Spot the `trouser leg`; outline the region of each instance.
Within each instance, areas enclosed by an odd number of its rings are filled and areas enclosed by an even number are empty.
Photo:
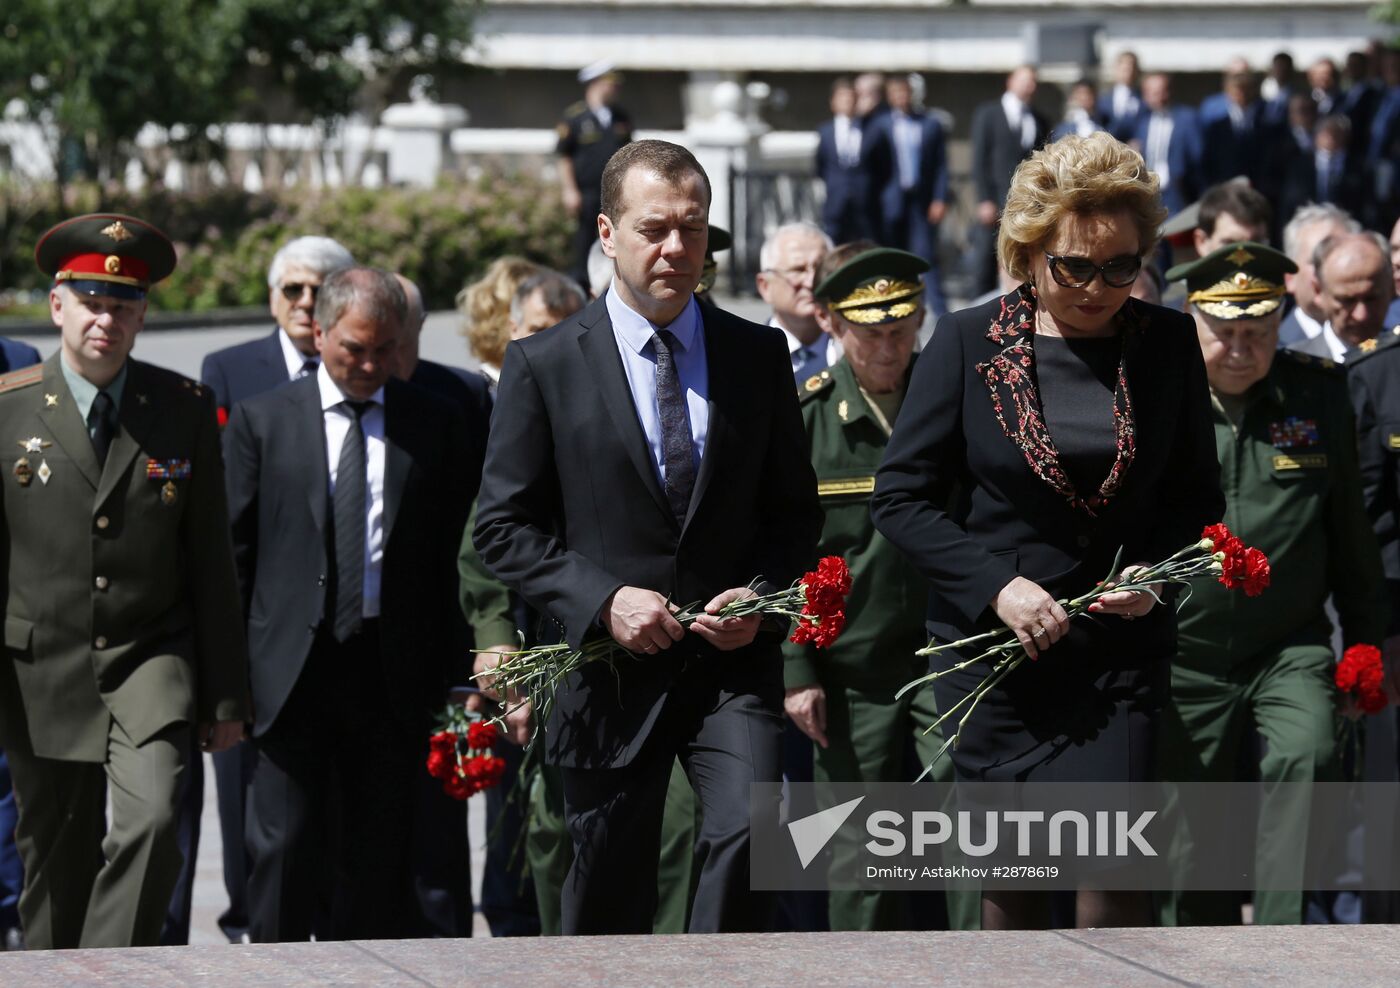
[[[204,767],[202,754],[193,731],[188,731],[187,738],[186,768],[176,797],[177,815],[177,841],[182,861],[169,907],[160,935],[160,944],[164,946],[187,945],[189,940],[192,904],[204,799]]]
[[[182,863],[178,838],[177,794],[189,759],[191,726],[184,723],[172,725],[138,746],[114,720],[109,737],[106,777],[111,809],[111,825],[101,846],[105,862],[94,881],[81,941],[82,947],[157,945]]]
[[[539,912],[541,935],[558,935],[562,932],[561,911],[562,890],[573,861],[573,844],[566,826],[562,777],[559,768],[542,764],[534,777],[530,792],[531,808],[528,819],[525,850]]]
[[[248,795],[256,759],[256,746],[250,741],[245,741],[228,750],[212,754],[221,839],[223,881],[228,899],[228,906],[218,918],[218,924],[230,942],[238,942],[247,932],[249,923],[247,888],[251,867],[247,852],[244,825],[247,813]]]
[[[658,934],[677,934],[687,932],[691,901],[697,876],[694,851],[695,837],[698,827],[698,804],[681,764],[678,760],[673,763],[663,811],[658,873],[658,907],[652,931]]]
[[[689,932],[739,932],[768,930],[771,922],[772,895],[750,889],[750,810],[777,823],[777,798],[769,805],[751,807],[751,786],[755,783],[776,783],[779,778],[782,715],[776,693],[771,697],[717,690],[703,711],[698,730],[680,753],[701,806],[702,820],[696,847],[699,873]]]
[[[1305,863],[1317,837],[1311,830],[1311,787],[1303,783],[1337,780],[1336,735],[1330,648],[1303,646],[1285,649],[1269,662],[1254,687],[1252,698],[1255,721],[1266,748],[1260,767],[1263,795],[1260,808],[1255,880],[1271,885],[1254,893],[1256,925],[1302,923]]]
[[[412,881],[418,912],[413,935],[421,937],[465,937],[471,935],[473,916],[471,892],[470,851],[467,834],[467,802],[449,797],[443,790],[441,782],[428,775],[425,764],[420,763],[413,769],[412,794],[413,810],[411,852]]]
[[[7,751],[17,809],[16,845],[23,864],[24,886],[18,901],[18,912],[29,949],[78,948],[96,878],[103,864],[101,846],[105,830],[105,780],[102,764],[47,759],[12,750]]]
[[[526,875],[525,831],[530,794],[529,765],[538,758],[527,759],[521,747],[505,742],[497,745],[496,754],[506,761],[506,771],[499,785],[485,792],[487,841],[480,907],[493,936],[535,936],[540,934],[540,922],[533,889]]]

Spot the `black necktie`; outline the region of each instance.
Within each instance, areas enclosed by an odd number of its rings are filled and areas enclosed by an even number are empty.
[[[366,456],[362,419],[371,402],[347,401],[343,404],[352,412],[350,425],[341,447],[333,499],[334,546],[337,579],[332,630],[337,641],[345,641],[359,629],[362,621],[364,564],[366,536]]]
[[[318,361],[311,358],[305,359],[301,368],[297,374],[295,379],[299,379],[306,376],[314,374],[318,367]]]
[[[677,341],[669,330],[660,330],[652,339],[656,355],[656,390],[661,426],[661,440],[667,499],[678,523],[684,524],[695,482],[692,438],[685,398],[674,362],[673,349]]]
[[[94,450],[100,466],[104,466],[115,431],[114,415],[115,407],[111,397],[106,391],[99,391],[92,402],[88,417],[88,423],[91,433]]]

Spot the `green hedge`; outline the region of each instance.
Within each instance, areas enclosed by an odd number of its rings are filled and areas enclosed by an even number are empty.
[[[222,189],[198,195],[159,191],[136,194],[87,186],[68,188],[63,212],[58,211],[51,189],[21,190],[0,188],[0,288],[42,290],[49,284],[33,263],[33,246],[39,235],[60,218],[90,211],[122,212],[144,218],[165,230],[177,243],[181,260],[174,274],[159,286],[152,300],[161,311],[192,311],[267,303],[266,269],[274,252],[289,239],[310,233],[333,237],[347,247],[359,262],[403,273],[421,285],[431,309],[450,307],[456,292],[498,256],[512,252],[555,267],[567,265],[572,223],[562,210],[556,186],[517,175],[489,175],[478,180],[446,182],[433,189],[381,189],[295,190],[258,194]]]

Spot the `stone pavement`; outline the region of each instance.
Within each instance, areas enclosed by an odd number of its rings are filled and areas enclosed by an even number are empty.
[[[1400,979],[1400,928],[1379,926],[1341,927],[1312,926],[987,933],[862,933],[355,942],[52,952],[0,955],[0,985],[120,986],[130,988],[183,985],[295,988],[306,986],[369,986],[538,985],[679,986],[840,984],[877,986],[942,984],[1068,986],[1099,985],[1299,985],[1394,986]]]

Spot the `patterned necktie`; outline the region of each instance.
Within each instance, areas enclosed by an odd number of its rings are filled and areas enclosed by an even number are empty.
[[[662,454],[667,499],[678,523],[684,525],[695,483],[696,474],[693,456],[693,443],[685,397],[675,364],[673,353],[677,340],[669,330],[660,330],[652,338],[656,356],[656,393],[660,417]]]
[[[100,466],[104,466],[115,432],[114,414],[115,410],[113,399],[106,391],[99,391],[92,402],[88,417],[94,451]]]
[[[794,369],[794,376],[797,383],[801,384],[814,375],[818,374],[828,366],[825,353],[825,346],[820,342],[799,348],[792,356],[796,362]]]
[[[347,400],[344,405],[351,413],[351,421],[341,447],[333,499],[334,550],[337,579],[333,616],[333,634],[337,641],[344,642],[360,628],[362,620],[364,564],[366,535],[366,453],[362,419],[371,402]]]

